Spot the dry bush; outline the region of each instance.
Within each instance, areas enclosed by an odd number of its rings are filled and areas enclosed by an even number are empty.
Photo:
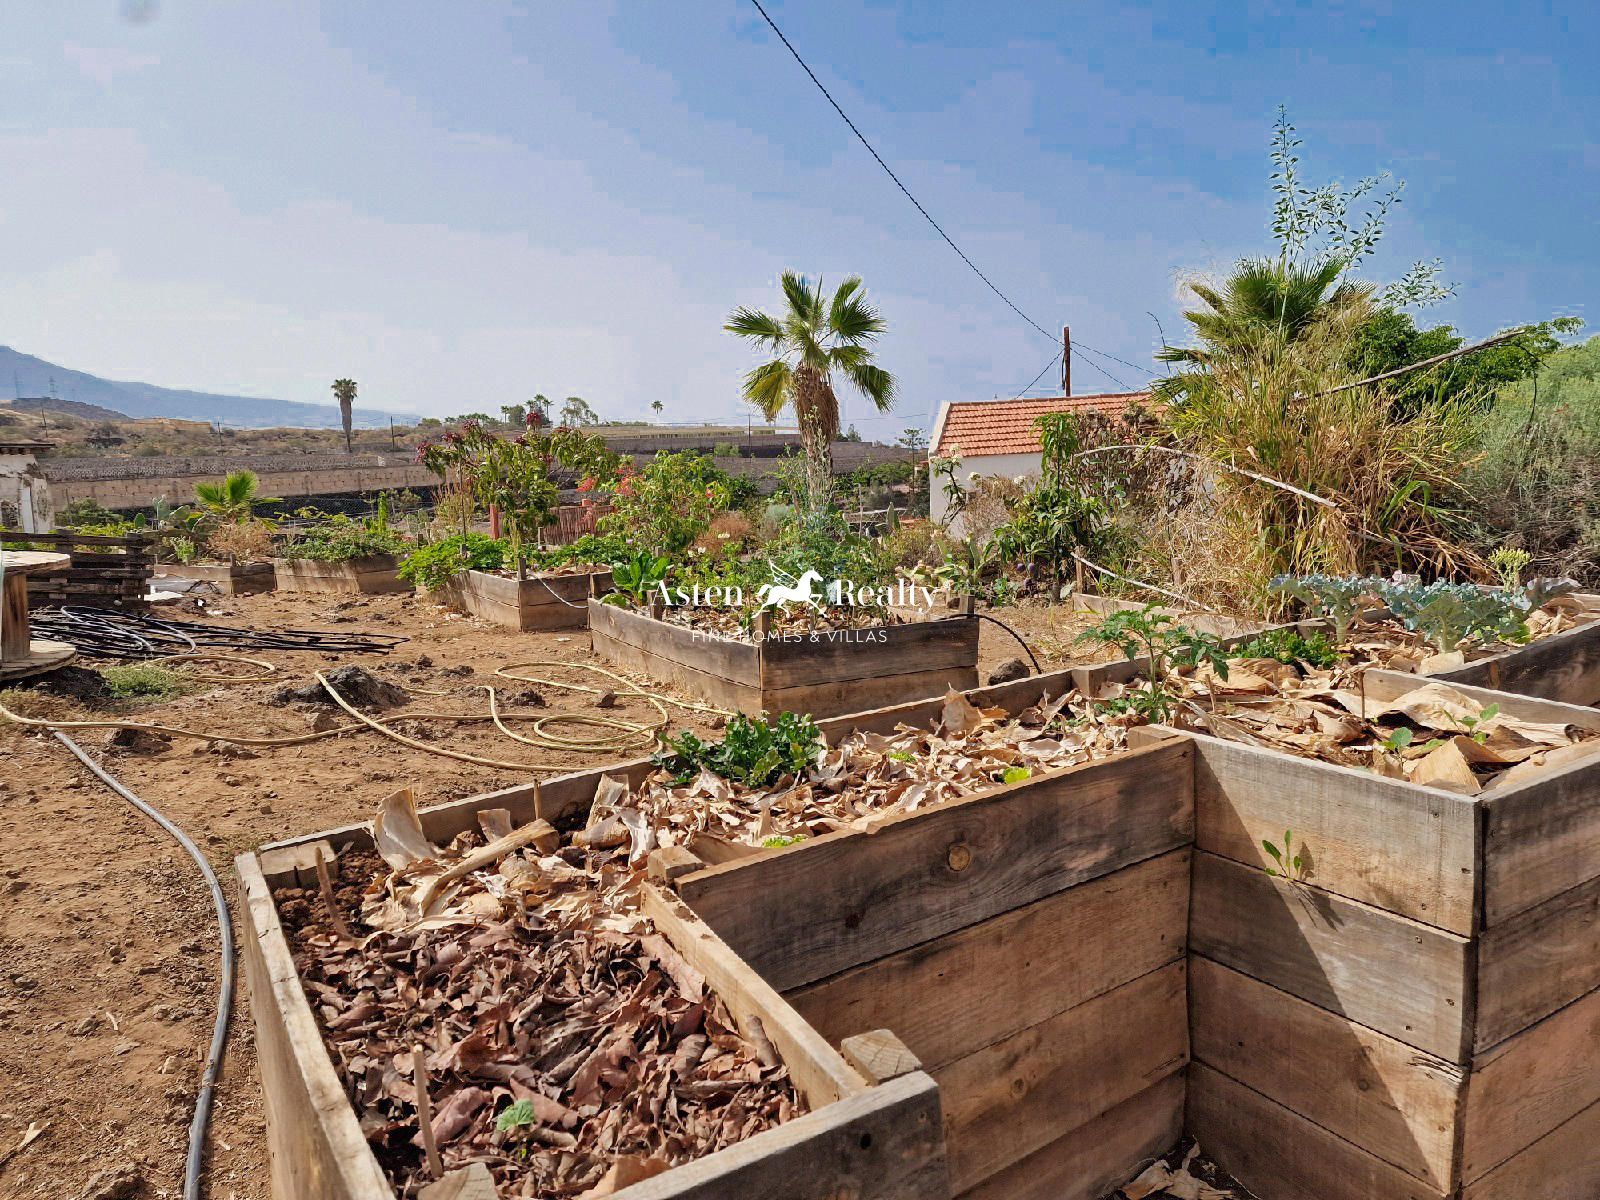
[[[997,475],[976,477],[967,483],[967,501],[961,515],[961,531],[981,543],[992,537],[995,531],[1010,520],[1012,506],[1026,495],[1030,479],[1025,476],[1020,479]]]
[[[273,545],[270,527],[259,519],[242,522],[222,524],[212,532],[205,541],[209,553],[221,561],[234,562],[251,562],[264,560],[273,557]]]
[[[704,555],[715,556],[738,552],[754,537],[756,530],[755,524],[741,512],[729,510],[713,517],[707,529],[695,539],[691,546],[692,550]]]
[[[936,552],[935,526],[928,520],[903,520],[897,528],[884,534],[881,544],[884,555],[893,566],[900,568],[913,568],[919,565],[942,561],[943,554]]]

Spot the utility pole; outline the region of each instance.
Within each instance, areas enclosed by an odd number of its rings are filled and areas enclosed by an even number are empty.
[[[1062,390],[1063,396],[1071,397],[1070,327],[1063,325],[1062,334],[1062,351],[1061,370]]]

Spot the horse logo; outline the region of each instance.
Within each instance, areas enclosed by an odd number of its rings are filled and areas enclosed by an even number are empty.
[[[755,594],[760,608],[774,608],[790,603],[807,604],[821,612],[823,606],[815,594],[815,585],[821,582],[821,575],[815,570],[807,570],[792,584],[786,585],[775,582],[761,585]],[[781,574],[775,570],[775,575]]]

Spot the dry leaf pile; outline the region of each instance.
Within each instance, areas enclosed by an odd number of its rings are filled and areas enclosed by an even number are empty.
[[[441,851],[427,842],[406,792],[389,799],[373,825],[379,854],[347,851],[324,889],[281,888],[275,896],[307,995],[367,1137],[400,1196],[413,1197],[434,1178],[419,1124],[413,1049],[422,1047],[431,1133],[445,1172],[483,1163],[502,1197],[598,1197],[771,1128],[805,1110],[780,1060],[759,1030],[742,1037],[723,1003],[645,918],[627,907],[633,879],[617,858],[568,845],[542,820],[513,831],[504,809],[482,813],[483,837],[466,834]]]
[[[1600,750],[1600,741],[1593,732],[1566,724],[1529,721],[1499,711],[1446,684],[1430,682],[1388,702],[1362,693],[1359,667],[1344,665],[1324,671],[1267,659],[1230,659],[1228,680],[1220,679],[1205,666],[1180,682],[1186,697],[1179,723],[1220,736],[1469,795],[1520,784],[1538,774]]]
[[[758,845],[767,839],[811,836],[846,829],[867,829],[886,816],[916,811],[1003,785],[1011,771],[1011,782],[1115,753],[1125,745],[1124,721],[1094,712],[1078,693],[1046,698],[1012,718],[1001,708],[980,710],[959,693],[948,691],[938,720],[930,729],[901,725],[890,734],[854,732],[826,750],[802,780],[787,776],[771,789],[748,789],[705,770],[685,785],[677,785],[669,772],[658,772],[631,798],[622,788],[597,798],[594,814],[619,822],[611,835],[619,838],[627,823],[647,825],[650,838],[635,840],[633,853],[646,852],[655,844],[689,844],[714,860],[718,842]]]
[[[862,607],[824,606],[821,610],[798,604],[769,609],[769,636],[807,637],[811,635],[852,630],[869,630],[905,623],[905,618],[891,611]],[[662,620],[733,640],[754,641],[754,635],[748,624],[749,613],[733,608],[684,605],[664,609]]]

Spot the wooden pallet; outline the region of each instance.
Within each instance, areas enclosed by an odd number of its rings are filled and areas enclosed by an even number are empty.
[[[139,611],[146,609],[149,580],[154,573],[154,535],[133,533],[125,536],[89,535],[65,531],[26,534],[16,530],[0,530],[0,539],[8,543],[27,544],[70,555],[70,562],[62,569],[28,578],[28,604],[30,609],[76,605]]]

